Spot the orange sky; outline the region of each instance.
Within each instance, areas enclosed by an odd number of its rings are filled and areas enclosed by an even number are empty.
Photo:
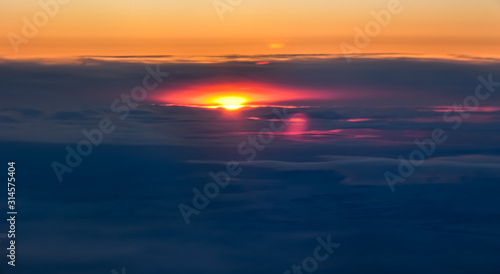
[[[222,21],[214,6],[214,0],[193,0],[171,1],[147,0],[140,1],[130,0],[68,0],[48,19],[46,24],[41,24],[35,36],[18,45],[18,54],[14,51],[9,38],[14,34],[22,38],[23,16],[33,22],[33,15],[43,10],[35,0],[2,1],[0,12],[0,32],[4,37],[0,43],[0,55],[5,58],[19,58],[94,55],[170,55],[287,54],[291,53],[310,54],[322,53],[335,54],[342,53],[338,44],[343,42],[354,45],[355,27],[364,28],[373,18],[370,12],[387,8],[389,0],[242,0],[240,4],[223,14]],[[382,27],[380,34],[373,37],[368,46],[358,51],[362,53],[414,53],[432,55],[456,54],[487,57],[499,57],[500,35],[500,1],[490,0],[467,1],[445,0],[401,0],[402,12],[393,15],[388,27]],[[42,0],[42,2],[52,2],[57,0]],[[220,0],[223,4],[229,0]]]

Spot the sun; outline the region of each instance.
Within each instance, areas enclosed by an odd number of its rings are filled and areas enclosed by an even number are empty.
[[[232,96],[229,96],[225,97],[221,97],[214,100],[215,103],[220,104],[220,106],[228,110],[235,110],[240,108],[244,106],[243,104],[248,101],[247,100],[247,99],[242,97]]]

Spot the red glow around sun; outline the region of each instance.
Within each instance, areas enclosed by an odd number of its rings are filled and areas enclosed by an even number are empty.
[[[238,109],[245,106],[251,107],[256,106],[275,105],[281,102],[291,101],[305,99],[316,99],[325,98],[327,94],[317,91],[303,91],[292,88],[274,85],[250,82],[239,82],[241,83],[222,84],[206,83],[175,87],[167,92],[158,95],[153,99],[160,103],[184,106],[212,108]]]

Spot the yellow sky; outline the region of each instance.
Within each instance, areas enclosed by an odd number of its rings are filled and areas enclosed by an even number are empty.
[[[0,11],[0,34],[4,36],[0,43],[0,56],[11,58],[98,55],[202,55],[235,54],[343,53],[338,45],[343,42],[354,45],[355,27],[365,28],[366,24],[374,20],[370,12],[386,9],[390,0],[241,0],[240,4],[231,6],[229,1],[237,4],[238,0],[215,0],[230,6],[232,10],[217,13],[213,0],[67,0],[68,4],[58,4],[59,8],[46,22],[34,27],[39,31],[32,37],[23,36],[23,16],[33,23],[33,15],[43,11],[37,0],[2,1]],[[360,53],[416,53],[433,55],[446,54],[461,54],[486,57],[498,57],[500,41],[500,1],[492,0],[463,1],[453,0],[400,0],[402,11],[398,14],[392,14],[389,24],[381,29],[380,34],[373,36],[367,46],[359,49]],[[17,45],[18,53],[13,49],[11,40],[14,36],[24,41]],[[56,0],[40,0],[47,3],[57,3]]]

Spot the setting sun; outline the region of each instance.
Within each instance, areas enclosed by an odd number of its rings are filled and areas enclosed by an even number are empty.
[[[248,100],[242,97],[237,97],[233,96],[231,97],[222,97],[215,100],[213,101],[216,103],[220,104],[221,106],[222,107],[229,110],[239,109],[239,108],[243,107],[243,104]]]

